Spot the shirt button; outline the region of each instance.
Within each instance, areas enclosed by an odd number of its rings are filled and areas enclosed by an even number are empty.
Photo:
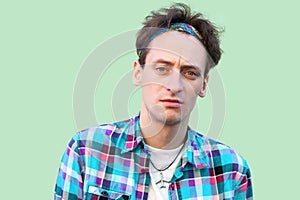
[[[108,192],[107,191],[103,191],[100,193],[104,196],[108,196]]]
[[[171,190],[174,190],[174,184],[171,184],[170,187]]]

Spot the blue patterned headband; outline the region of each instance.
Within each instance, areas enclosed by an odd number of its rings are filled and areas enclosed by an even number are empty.
[[[152,40],[163,33],[167,32],[171,30],[171,31],[175,31],[184,32],[189,34],[193,36],[202,43],[205,48],[205,42],[203,38],[197,30],[192,26],[188,24],[184,23],[173,23],[168,29],[167,27],[161,28],[151,36],[150,37],[145,44],[143,48],[141,48],[138,52],[138,56],[142,56],[141,55],[146,48]]]

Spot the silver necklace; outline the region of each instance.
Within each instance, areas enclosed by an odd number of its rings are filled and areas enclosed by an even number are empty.
[[[160,169],[155,166],[150,157],[150,162],[154,168],[155,169],[160,172],[160,180],[155,183],[156,184],[161,183],[160,189],[165,188],[166,188],[165,184],[163,183],[170,183],[169,181],[165,180],[164,179],[162,172],[166,170],[172,166],[172,165],[180,154],[183,149],[185,145],[185,143],[184,143],[181,148],[177,155],[176,156],[173,160],[169,165],[165,167]]]

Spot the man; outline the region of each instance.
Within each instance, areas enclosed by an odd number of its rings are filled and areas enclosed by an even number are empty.
[[[171,8],[153,12],[147,17],[143,28],[138,32],[136,45],[139,59],[134,62],[133,83],[142,88],[142,103],[139,115],[131,119],[125,121],[102,125],[84,130],[76,134],[70,142],[62,160],[55,189],[55,199],[217,199],[252,199],[252,189],[250,171],[246,161],[233,150],[227,146],[201,135],[188,127],[189,118],[197,97],[205,97],[209,76],[209,70],[218,63],[221,55],[217,30],[208,20],[204,19],[201,14],[192,15],[188,6],[184,4],[174,4]]]

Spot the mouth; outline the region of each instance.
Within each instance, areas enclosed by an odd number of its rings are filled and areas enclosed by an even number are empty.
[[[181,106],[183,102],[182,101],[178,99],[167,98],[165,99],[161,99],[160,102],[166,107],[168,107],[177,108]]]

